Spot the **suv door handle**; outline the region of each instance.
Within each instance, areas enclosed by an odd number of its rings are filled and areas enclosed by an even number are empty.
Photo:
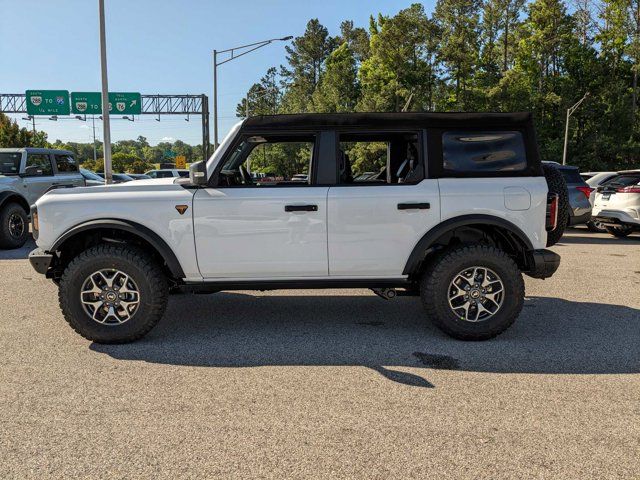
[[[315,205],[285,205],[285,212],[289,212],[308,211],[317,211],[319,206]]]
[[[397,206],[398,210],[402,210],[421,209],[430,209],[430,203],[399,203]]]

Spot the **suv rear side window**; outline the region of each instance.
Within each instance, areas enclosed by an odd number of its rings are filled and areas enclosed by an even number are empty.
[[[56,154],[55,159],[56,165],[58,172],[63,173],[78,172],[78,167],[74,158],[72,155],[64,154]]]
[[[579,173],[578,169],[560,168],[560,170],[564,178],[566,183],[576,183],[580,184],[584,183],[584,181]]]
[[[173,177],[173,172],[171,171],[166,171],[160,170],[156,172],[156,176],[152,178],[168,178]]]
[[[417,132],[373,132],[359,133],[339,133],[338,165],[339,184],[367,185],[386,184],[414,184],[420,182],[424,177],[424,170],[419,147],[418,136]]]
[[[505,172],[518,172],[527,169],[526,150],[522,133],[518,131],[445,131],[442,135],[443,169],[448,172],[482,173]]]
[[[45,176],[49,176],[53,175],[52,165],[49,154],[39,154],[31,153],[33,154],[28,154],[26,167],[35,166],[42,172],[41,175]]]

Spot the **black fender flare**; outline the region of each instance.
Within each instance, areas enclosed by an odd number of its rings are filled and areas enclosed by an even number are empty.
[[[145,240],[154,247],[164,260],[174,278],[179,279],[185,278],[184,272],[178,260],[173,251],[159,235],[147,227],[138,223],[129,220],[115,219],[98,219],[85,222],[77,225],[69,229],[56,240],[49,251],[54,252],[58,250],[64,242],[82,232],[97,229],[108,228],[123,231],[134,234]]]
[[[26,198],[16,191],[9,190],[7,191],[0,192],[0,208],[8,201],[12,200],[15,196],[16,201],[23,207],[24,207],[28,216],[30,213],[30,206]]]
[[[424,260],[429,249],[435,241],[443,235],[460,227],[479,224],[499,227],[507,230],[511,233],[524,245],[527,250],[533,250],[533,245],[525,233],[517,226],[511,222],[502,218],[489,215],[479,214],[471,214],[451,218],[440,223],[427,232],[417,243],[411,253],[407,261],[402,275],[409,275],[417,271],[422,261]]]

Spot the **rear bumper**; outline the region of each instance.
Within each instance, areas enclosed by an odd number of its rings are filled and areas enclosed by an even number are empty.
[[[530,269],[524,272],[531,277],[543,279],[550,277],[556,272],[559,266],[561,257],[556,253],[546,249],[540,249],[536,250],[532,250],[528,252],[528,257]]]
[[[29,253],[29,260],[32,266],[36,272],[45,275],[47,272],[51,264],[53,259],[53,255],[45,252],[41,248],[37,248]]]
[[[591,220],[591,210],[589,209],[590,210],[586,212],[578,215],[570,215],[569,220],[569,225],[572,226],[581,224],[585,224],[589,221]]]
[[[635,228],[640,230],[640,220],[633,217],[627,213],[623,211],[605,210],[600,210],[595,218],[595,219],[603,224],[607,226],[627,226]]]

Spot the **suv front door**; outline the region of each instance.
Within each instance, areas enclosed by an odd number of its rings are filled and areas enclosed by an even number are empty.
[[[222,161],[222,167],[214,175],[215,186],[197,190],[194,199],[194,229],[197,258],[200,271],[204,279],[266,279],[328,276],[327,243],[327,186],[316,185],[312,171],[320,155],[316,134],[264,135],[241,136]],[[307,182],[291,180],[297,174],[308,174]]]
[[[54,154],[55,178],[54,185],[78,187],[86,185],[84,178],[79,171],[79,170],[76,160],[72,154],[62,154],[56,153]]]
[[[329,270],[331,276],[390,278],[400,278],[412,250],[424,234],[440,222],[440,202],[438,180],[425,178],[425,161],[423,133],[419,131],[364,132],[360,130],[352,133],[347,132],[339,133],[337,155],[338,183],[330,188],[328,196],[328,228]]]

